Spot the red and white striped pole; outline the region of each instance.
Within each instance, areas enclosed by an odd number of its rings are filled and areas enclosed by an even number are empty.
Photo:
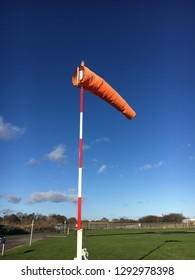
[[[82,260],[82,224],[81,220],[82,202],[82,156],[83,136],[83,110],[84,94],[84,90],[82,86],[80,89],[80,118],[79,145],[79,158],[78,177],[78,209],[77,228],[77,255],[76,259],[78,260]],[[77,81],[82,80],[83,76],[84,67],[84,62],[81,62],[81,65],[78,67],[77,72]]]

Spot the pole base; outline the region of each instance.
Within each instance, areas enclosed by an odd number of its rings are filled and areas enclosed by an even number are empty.
[[[76,257],[75,256],[74,260],[88,260],[89,254],[86,248],[83,248],[81,254],[81,259],[80,259]]]

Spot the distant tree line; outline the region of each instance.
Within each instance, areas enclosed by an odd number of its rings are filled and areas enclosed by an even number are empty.
[[[179,223],[187,217],[183,216],[183,214],[179,213],[178,213],[172,213],[168,214],[160,216],[155,216],[151,215],[140,218],[139,221],[141,223],[166,223],[164,222],[169,223]]]
[[[44,230],[53,229],[54,226],[58,224],[76,224],[78,220],[74,217],[67,218],[66,216],[58,214],[52,214],[47,216],[45,215],[39,214],[33,215],[35,214],[28,214],[19,212],[15,214],[5,215],[0,217],[0,225],[15,226],[21,228],[27,231],[29,231],[31,226],[32,220],[33,219],[35,219],[36,227],[35,227],[37,231],[41,230],[43,231]],[[142,217],[137,220],[125,218],[124,217],[117,219],[112,219],[111,221],[105,217],[99,220],[90,220],[90,222],[101,222],[124,223],[162,223],[166,222],[175,223],[180,223],[185,217],[180,213],[172,213],[160,216],[150,215]],[[89,222],[88,220],[84,220],[83,222]]]
[[[124,217],[117,219],[112,219],[111,223],[112,222],[119,223],[165,223],[163,222],[170,223],[179,223],[186,218],[183,214],[179,213],[171,213],[164,215],[160,216],[150,215],[142,217],[136,220],[132,219],[124,218]],[[109,220],[108,219],[104,217],[99,221],[105,222],[109,222]]]
[[[30,232],[31,228],[32,220],[33,218],[35,221],[34,231],[37,232],[50,231],[54,231],[54,226],[58,225],[59,224],[69,223],[70,224],[75,223],[75,225],[77,221],[74,217],[68,218],[64,215],[54,214],[48,215],[48,216],[40,214],[28,214],[19,212],[19,213],[1,216],[0,219],[0,234],[14,234],[19,233],[21,234]]]

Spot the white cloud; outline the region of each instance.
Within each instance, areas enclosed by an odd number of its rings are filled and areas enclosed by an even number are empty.
[[[139,170],[140,171],[145,171],[155,168],[159,168],[165,165],[165,162],[161,160],[161,161],[158,162],[154,164],[146,164],[140,167]]]
[[[164,161],[160,161],[152,166],[155,168],[158,168],[163,166],[164,165],[165,165]]]
[[[30,158],[27,163],[27,165],[32,167],[33,166],[37,165],[41,162],[40,161],[33,158]]]
[[[46,155],[46,158],[52,161],[57,161],[64,162],[66,158],[65,153],[65,146],[61,144],[56,147],[55,148],[55,149]]]
[[[152,165],[150,164],[146,164],[140,167],[140,171],[144,171],[148,170],[152,168]]]
[[[101,137],[103,138],[99,138],[94,141],[96,143],[109,142],[111,141],[110,138],[106,137]]]
[[[104,173],[107,167],[104,163],[98,170],[97,173],[100,174]]]
[[[194,161],[195,157],[193,156],[189,156],[189,158],[188,158],[190,162]]]
[[[90,149],[90,145],[86,144],[83,144],[83,148],[82,146],[83,150],[83,151],[88,150]]]
[[[43,156],[39,159],[33,158],[33,157],[28,159],[27,163],[26,163],[28,167],[33,167],[39,164],[43,163],[44,160],[47,160],[55,162],[64,163],[65,163],[66,157],[65,153],[66,149],[65,150],[65,145],[61,144],[57,145],[52,151],[47,154]]]
[[[187,149],[192,148],[192,144],[188,143],[183,145],[179,148],[183,149]]]
[[[186,148],[191,148],[192,146],[189,142],[186,146]]]
[[[76,203],[77,201],[77,195],[73,194],[68,194],[59,192],[49,191],[47,192],[35,192],[31,194],[30,199],[26,202],[29,204],[39,203],[43,202],[47,202],[47,201],[56,203],[63,202],[71,202]]]
[[[0,116],[0,139],[5,140],[13,139],[21,136],[25,131],[25,129],[24,128],[20,128],[16,126],[15,126],[10,123],[5,122],[2,116]]]
[[[93,166],[97,166],[97,164],[98,160],[95,158],[91,160]]]
[[[16,195],[10,194],[6,194],[8,195],[0,195],[0,198],[4,198],[5,199],[10,203],[16,204],[20,202],[21,201],[21,197]]]

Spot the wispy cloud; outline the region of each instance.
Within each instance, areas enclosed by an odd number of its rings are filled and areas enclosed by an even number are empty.
[[[154,164],[153,165],[154,168],[158,168],[164,166],[165,164],[165,162],[163,161],[159,161],[158,163]]]
[[[152,167],[152,165],[150,164],[146,164],[142,166],[138,169],[141,171],[146,171],[151,169]]]
[[[181,149],[187,149],[192,148],[192,144],[188,143],[183,145],[182,144]]]
[[[27,163],[27,165],[32,167],[37,165],[41,162],[39,160],[32,158],[30,158]]]
[[[27,200],[27,204],[31,204],[45,202],[52,202],[56,203],[63,202],[69,202],[76,203],[77,201],[77,195],[75,194],[68,194],[60,192],[50,191],[46,192],[36,192],[32,193],[28,201]]]
[[[9,203],[16,204],[20,202],[21,201],[21,197],[16,195],[11,194],[8,194],[4,195],[0,195],[0,198],[2,198],[6,199]]]
[[[65,145],[60,144],[59,146],[58,144],[58,146],[54,148],[55,149],[46,155],[46,159],[53,161],[55,161],[64,162],[66,158],[65,153]]]
[[[106,137],[100,137],[102,138],[98,138],[93,142],[98,144],[100,143],[105,142],[110,142],[111,141],[110,138]]]
[[[88,144],[83,144],[83,151],[89,150],[91,147],[92,146],[95,144],[105,143],[110,142],[110,138],[106,137],[100,137],[102,138],[98,138],[92,141],[91,141],[90,145]]]
[[[195,157],[193,156],[189,156],[188,160],[191,162],[195,160]]]
[[[89,150],[91,147],[92,146],[95,144],[106,143],[106,142],[110,142],[110,138],[106,137],[100,137],[102,138],[98,138],[90,142],[90,144],[86,144],[84,143],[82,147],[83,149],[83,151]]]
[[[83,144],[83,151],[88,150],[90,149],[90,145],[86,144]]]
[[[192,146],[192,144],[188,143],[186,146],[187,148],[191,148]]]
[[[139,204],[143,204],[146,203],[142,200],[140,200],[135,203]]]
[[[104,163],[97,171],[97,174],[101,174],[105,172],[107,167]]]
[[[142,166],[137,170],[141,171],[147,171],[154,168],[159,168],[165,165],[165,162],[161,160],[161,161],[158,162],[153,164],[146,164]]]
[[[0,139],[5,140],[14,139],[20,137],[25,131],[25,129],[23,128],[18,127],[10,123],[4,121],[4,119],[1,115],[0,118]]]
[[[93,166],[97,166],[98,160],[95,158],[91,160]]]
[[[65,163],[66,158],[65,151],[66,153],[65,145],[61,144],[58,144],[53,150],[47,154],[43,156],[39,159],[37,159],[33,157],[29,158],[27,162],[26,161],[27,166],[32,167],[36,166],[36,165],[40,164],[46,160],[47,161],[51,161],[56,162]]]

